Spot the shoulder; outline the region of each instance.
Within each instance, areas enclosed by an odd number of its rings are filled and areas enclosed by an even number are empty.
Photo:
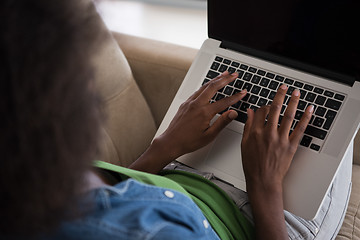
[[[61,233],[67,235],[67,237],[73,236],[77,239],[104,239],[104,237],[118,237],[128,239],[219,239],[200,210],[192,200],[186,196],[176,191],[140,183],[131,179],[110,187],[99,188],[89,193],[88,197],[95,201],[95,205],[92,211],[80,220],[64,224]]]

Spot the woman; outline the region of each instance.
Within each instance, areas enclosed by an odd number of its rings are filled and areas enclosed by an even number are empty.
[[[130,166],[136,172],[98,162],[92,167],[96,155],[103,115],[100,110],[101,101],[94,87],[93,72],[90,60],[104,33],[99,26],[99,19],[92,6],[85,1],[17,1],[3,0],[1,4],[1,30],[1,105],[2,127],[1,140],[2,160],[0,185],[2,200],[0,230],[2,238],[77,239],[106,239],[110,238],[133,239],[209,239],[230,238],[244,239],[253,237],[253,218],[255,229],[255,236],[259,239],[287,239],[290,235],[290,229],[305,225],[301,221],[285,222],[282,199],[282,182],[313,111],[309,106],[293,133],[289,136],[289,132],[299,98],[299,90],[294,91],[280,127],[277,126],[281,106],[287,89],[285,85],[281,86],[271,106],[265,106],[255,112],[249,109],[242,142],[242,156],[249,198],[252,212],[234,208],[235,197],[228,195],[215,184],[189,172],[160,171],[181,155],[199,149],[212,141],[223,128],[238,116],[235,111],[227,111],[211,126],[210,121],[215,114],[239,101],[246,95],[246,90],[212,104],[208,102],[216,92],[238,76],[226,72],[202,87],[191,96],[181,107],[167,130],[151,144],[144,154]],[[204,187],[212,193],[199,201],[196,195]],[[305,233],[296,233],[294,239],[302,234],[310,239],[316,236],[307,228]],[[330,236],[336,234],[336,229],[321,229]]]

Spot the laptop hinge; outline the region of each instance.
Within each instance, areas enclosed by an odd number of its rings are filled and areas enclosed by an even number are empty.
[[[235,43],[226,41],[222,41],[220,45],[221,48],[238,52],[265,60],[269,61],[302,71],[307,72],[326,78],[345,84],[352,87],[355,81],[356,81],[355,77],[350,76],[343,74],[331,71],[326,70],[322,68],[307,64],[294,60],[284,57],[269,53],[254,49],[243,46]]]

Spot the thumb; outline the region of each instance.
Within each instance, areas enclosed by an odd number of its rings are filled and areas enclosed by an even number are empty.
[[[212,136],[214,138],[218,135],[221,130],[225,128],[228,124],[238,116],[237,112],[233,110],[229,110],[221,115],[213,124],[208,130],[208,134]]]

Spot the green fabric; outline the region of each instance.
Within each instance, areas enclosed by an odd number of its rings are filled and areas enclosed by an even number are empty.
[[[191,198],[201,210],[212,227],[221,239],[254,239],[254,229],[252,225],[241,213],[235,204],[225,192],[216,185],[204,178],[195,174],[183,171],[169,170],[163,171],[158,175],[151,174],[133,170],[108,163],[100,161],[95,161],[94,166],[119,173],[124,180],[127,178],[132,178],[140,182],[156,186],[175,190],[184,194]]]

